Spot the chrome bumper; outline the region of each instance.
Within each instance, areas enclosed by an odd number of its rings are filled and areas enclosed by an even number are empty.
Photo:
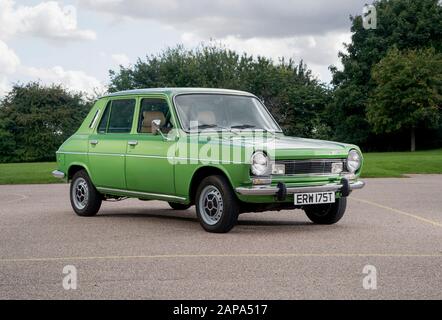
[[[52,175],[56,178],[62,179],[66,176],[65,175],[63,172],[57,170],[53,170],[55,171],[52,171]]]
[[[312,192],[316,192],[341,191],[345,184],[327,184],[325,185],[316,186],[296,187],[286,187],[286,194],[307,193]],[[253,187],[239,187],[234,190],[241,195],[277,195],[280,191],[280,187],[276,186],[255,186]],[[349,191],[358,189],[362,189],[366,184],[362,181],[358,181],[354,182],[349,182],[348,187]]]

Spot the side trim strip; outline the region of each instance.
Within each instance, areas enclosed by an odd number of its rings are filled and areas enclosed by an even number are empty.
[[[83,155],[87,155],[87,153],[85,152],[75,152],[61,151],[57,151],[56,154],[72,154]]]
[[[108,188],[102,187],[97,187],[98,190],[105,193],[107,192],[114,193],[119,193],[137,196],[144,196],[157,198],[170,199],[174,199],[182,201],[186,201],[186,198],[182,197],[175,196],[163,194],[150,193],[135,191],[119,189]]]
[[[126,155],[124,154],[108,153],[86,153],[86,154],[94,156],[114,156],[123,157]]]
[[[95,153],[77,152],[57,151],[56,154],[68,154],[81,155],[104,156],[115,156],[141,158],[169,159],[165,156],[148,155],[132,154],[123,154],[101,153]],[[245,162],[231,161],[225,162],[217,160],[207,159],[188,158],[182,157],[174,157],[173,160],[176,161],[194,161],[198,163],[209,164],[239,164],[243,165],[249,163]]]

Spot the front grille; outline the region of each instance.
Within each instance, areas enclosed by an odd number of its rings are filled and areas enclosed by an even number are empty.
[[[285,175],[298,175],[315,174],[322,175],[332,174],[332,163],[342,162],[343,166],[343,170],[346,171],[346,163],[345,159],[314,159],[310,160],[282,160],[276,161],[276,164],[285,164]]]

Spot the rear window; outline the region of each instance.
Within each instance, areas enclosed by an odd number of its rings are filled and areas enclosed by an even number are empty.
[[[124,99],[120,100],[114,100],[109,102],[104,113],[99,125],[98,132],[101,133],[129,133],[131,130],[133,120],[135,105],[135,99]]]

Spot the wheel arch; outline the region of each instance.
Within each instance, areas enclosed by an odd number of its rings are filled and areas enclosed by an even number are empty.
[[[67,180],[70,181],[76,172],[80,171],[81,170],[86,170],[87,173],[92,180],[92,178],[90,172],[87,166],[83,163],[71,163],[68,168],[67,173]]]
[[[193,173],[189,187],[189,193],[188,191],[190,203],[194,203],[197,189],[201,181],[205,178],[212,175],[218,175],[222,176],[226,178],[231,188],[233,189],[233,186],[230,175],[226,171],[221,168],[217,166],[201,166]]]

